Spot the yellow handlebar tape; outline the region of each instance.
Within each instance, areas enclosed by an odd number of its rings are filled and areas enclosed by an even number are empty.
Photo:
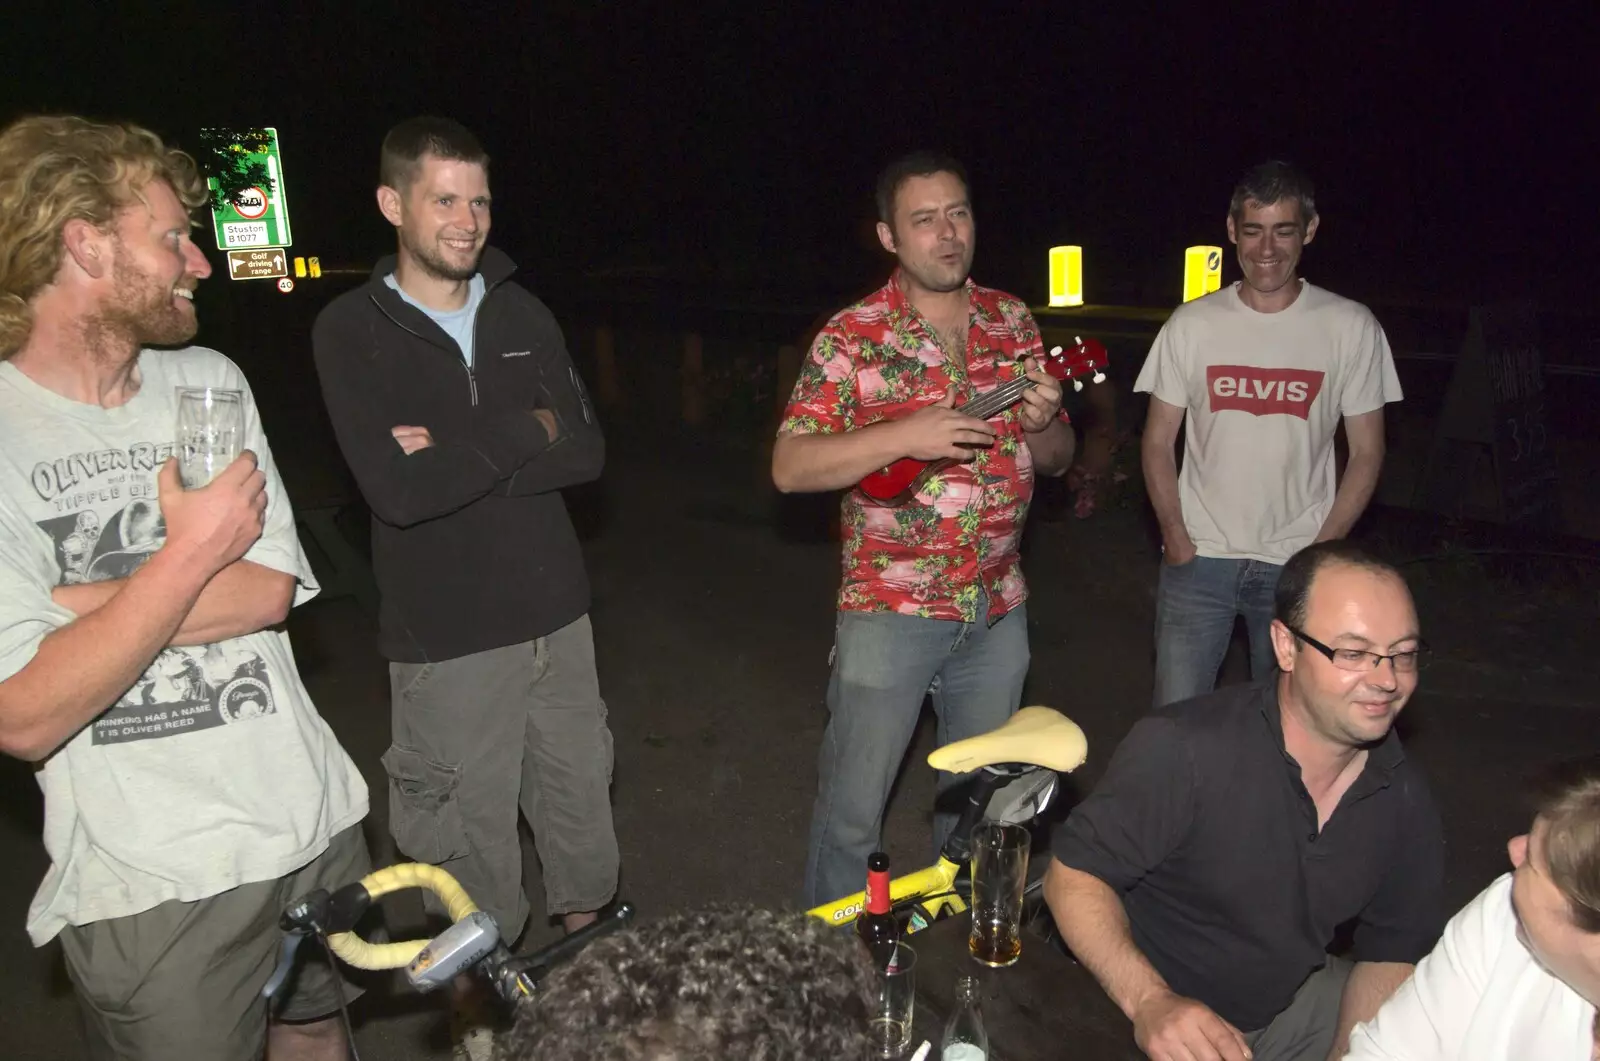
[[[403,863],[377,870],[360,881],[372,900],[406,888],[419,887],[433,892],[444,904],[453,923],[479,910],[461,885],[447,872],[435,866],[417,863]],[[333,953],[350,966],[369,970],[404,969],[431,941],[417,940],[380,944],[371,943],[350,932],[331,934],[327,940]]]

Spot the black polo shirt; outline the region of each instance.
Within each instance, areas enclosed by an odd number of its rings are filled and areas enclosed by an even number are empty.
[[[1138,722],[1118,748],[1099,785],[1054,835],[1053,855],[1065,865],[1100,878],[1122,896],[1134,942],[1176,993],[1199,1000],[1245,1032],[1262,1028],[1287,1007],[1298,987],[1321,965],[1338,926],[1354,921],[1353,960],[1414,963],[1430,951],[1442,928],[1443,836],[1432,795],[1392,730],[1376,748],[1319,835],[1315,806],[1301,780],[1299,766],[1285,750],[1275,682],[1232,687],[1155,711]]]

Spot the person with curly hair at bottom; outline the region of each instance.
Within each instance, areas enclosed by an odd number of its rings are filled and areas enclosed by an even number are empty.
[[[805,914],[764,910],[743,904],[727,904],[669,916],[597,942],[548,976],[535,999],[521,1008],[514,1027],[500,1038],[495,1056],[500,1061],[687,1061],[727,1058],[761,1061],[864,1057],[868,1054],[867,1023],[871,975],[864,957],[847,937]]]

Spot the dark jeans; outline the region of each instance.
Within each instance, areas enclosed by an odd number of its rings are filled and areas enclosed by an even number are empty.
[[[1231,637],[1236,616],[1243,615],[1249,636],[1251,675],[1257,681],[1273,674],[1276,664],[1269,634],[1274,607],[1273,595],[1283,567],[1261,561],[1199,557],[1178,566],[1161,564],[1157,597],[1154,705],[1158,707],[1212,692]]]
[[[841,612],[827,700],[830,714],[819,757],[819,789],[814,808],[805,878],[805,902],[811,908],[863,889],[868,855],[880,845],[882,820],[888,796],[916,727],[924,696],[932,692],[940,746],[996,728],[1017,710],[1030,659],[1025,606],[1018,606],[992,626],[887,613]],[[935,816],[935,844],[940,844],[956,821],[954,813]],[[940,773],[941,789],[959,779]]]

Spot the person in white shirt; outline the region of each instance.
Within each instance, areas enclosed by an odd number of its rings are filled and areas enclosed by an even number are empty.
[[[1532,828],[1507,845],[1514,870],[1500,877],[1450,921],[1438,945],[1369,1023],[1356,1026],[1345,1061],[1591,1061],[1600,1057],[1600,1027],[1595,1010],[1600,1000],[1600,754],[1559,765],[1538,787]]]
[[[1311,180],[1284,162],[1268,162],[1249,171],[1234,190],[1226,224],[1244,279],[1176,309],[1162,328],[1134,386],[1151,397],[1141,451],[1142,470],[1164,543],[1157,598],[1155,707],[1211,692],[1238,616],[1243,616],[1249,635],[1252,679],[1265,680],[1275,671],[1270,632],[1274,589],[1285,560],[1313,542],[1345,537],[1366,507],[1378,481],[1384,455],[1384,406],[1403,397],[1383,330],[1367,307],[1304,281],[1296,271],[1304,248],[1317,234],[1319,223]],[[1334,441],[1342,423],[1349,450],[1343,476],[1336,481]],[[1181,476],[1174,453],[1179,427],[1187,428]]]
[[[52,116],[23,118],[0,130],[0,753],[33,763],[44,797],[43,843],[51,863],[28,911],[26,928],[35,947],[57,940],[83,1012],[84,1055],[94,1061],[260,1061],[343,1061],[349,1049],[338,1011],[360,989],[327,963],[306,959],[271,1010],[262,995],[284,940],[278,917],[291,898],[358,880],[371,866],[361,824],[369,808],[363,777],[309,697],[281,622],[319,590],[295,531],[295,519],[245,376],[223,353],[188,344],[198,329],[193,293],[212,268],[193,240],[191,217],[211,196],[192,160],[139,127]],[[178,389],[206,386],[239,392],[242,453],[206,485],[185,489],[179,475]]]

